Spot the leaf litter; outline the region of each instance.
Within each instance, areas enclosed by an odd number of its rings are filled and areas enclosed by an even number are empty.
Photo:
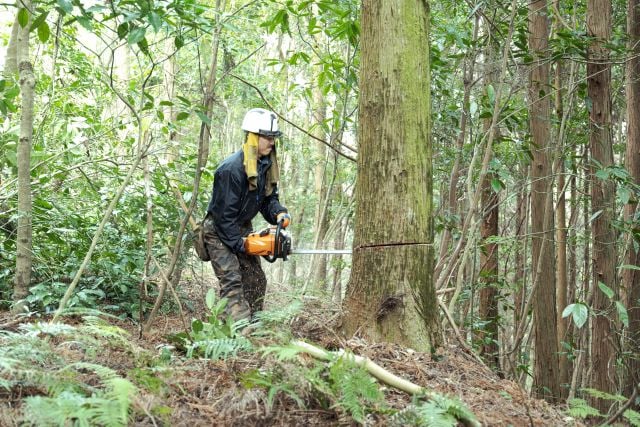
[[[175,315],[161,315],[151,330],[140,339],[138,326],[131,321],[108,318],[107,322],[128,332],[130,346],[103,342],[98,348],[88,349],[77,343],[57,337],[51,339],[52,351],[69,363],[88,361],[108,367],[137,386],[138,392],[133,400],[131,426],[339,426],[358,425],[348,413],[302,387],[291,394],[282,389],[271,396],[266,388],[246,386],[247,373],[284,369],[291,375],[295,364],[313,365],[314,359],[301,353],[294,362],[278,363],[259,352],[244,352],[226,360],[187,359],[170,347],[167,338],[170,334],[184,331],[183,319]],[[323,306],[316,300],[310,300],[292,321],[291,328],[296,339],[304,340],[329,350],[346,349],[370,359],[396,375],[435,392],[460,399],[484,426],[581,426],[581,422],[566,415],[564,406],[555,406],[539,399],[532,398],[514,381],[501,378],[459,347],[450,344],[433,355],[387,343],[370,343],[358,337],[345,339],[338,334],[340,308]],[[0,391],[0,426],[22,426],[22,399],[27,395],[46,395],[44,388],[21,385]],[[388,410],[368,413],[362,424],[373,426],[392,425],[389,413],[401,411],[413,401],[406,393],[380,384]],[[198,302],[198,295],[190,295],[191,306],[185,309],[185,316],[198,317],[207,310]],[[7,326],[6,331],[18,331],[21,325],[10,321],[9,313],[3,313],[0,323]],[[256,346],[269,346],[269,336],[254,338]],[[81,324],[81,320],[70,318],[62,321],[74,325]],[[86,384],[97,385],[98,381],[84,378]],[[91,376],[92,372],[82,372],[83,377]]]

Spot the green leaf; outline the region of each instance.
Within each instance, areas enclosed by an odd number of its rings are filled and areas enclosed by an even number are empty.
[[[175,37],[174,42],[174,46],[178,49],[182,48],[184,45],[184,40],[183,36],[179,35]]]
[[[495,90],[494,88],[490,83],[487,87],[487,95],[490,103],[492,106],[495,102]]]
[[[188,98],[178,95],[176,95],[177,98],[184,103],[185,106],[191,106],[191,102]]]
[[[138,48],[144,53],[148,55],[149,54],[148,43],[145,37],[142,40],[137,43]]]
[[[146,29],[143,27],[134,27],[129,33],[128,37],[127,38],[127,43],[130,45],[136,44],[144,39],[146,33]]]
[[[592,215],[589,219],[588,223],[590,223],[594,221],[596,219],[602,214],[603,210],[599,210],[593,214]]]
[[[148,18],[149,22],[152,26],[156,32],[159,31],[162,22],[160,17],[157,13],[152,11],[149,15]]]
[[[73,10],[73,6],[70,0],[57,0],[57,3],[60,8],[64,14],[68,14],[72,12]]]
[[[478,105],[475,101],[471,101],[469,108],[469,112],[471,116],[475,115],[478,109]]]
[[[31,25],[30,30],[31,31],[38,28],[43,22],[45,22],[49,12],[48,11],[46,12],[41,14],[35,19],[33,21]]]
[[[209,126],[211,126],[211,119],[205,114],[203,112],[197,111],[196,113],[202,122]]]
[[[192,328],[193,332],[197,334],[203,330],[203,323],[201,320],[197,319],[196,319],[192,321]]]
[[[634,265],[622,265],[617,268],[622,269],[627,269],[636,270],[640,271],[640,266]]]
[[[612,299],[614,295],[614,291],[602,282],[600,282],[599,281],[598,286],[603,293],[610,299]]]
[[[184,111],[182,111],[177,115],[176,120],[178,120],[178,121],[187,119],[189,117],[189,113]]]
[[[214,289],[209,289],[206,295],[206,304],[210,311],[213,307],[214,307],[216,298],[216,293]]]
[[[28,9],[22,8],[18,11],[17,19],[18,17],[18,22],[21,27],[24,28],[27,26],[29,19],[29,14],[27,10]]]
[[[618,317],[625,327],[629,327],[629,318],[628,313],[626,308],[620,301],[616,301],[615,303],[618,314]]]
[[[491,181],[491,186],[494,192],[498,193],[500,191],[504,188],[505,188],[504,184],[497,178],[493,178]]]
[[[626,204],[629,203],[631,197],[631,193],[629,189],[625,187],[620,187],[618,190],[618,198],[622,204]]]
[[[607,180],[609,177],[609,171],[606,169],[599,169],[599,170],[595,172],[595,176],[601,180]]]
[[[50,34],[50,30],[49,26],[46,21],[42,23],[42,24],[38,26],[37,30],[37,34],[39,39],[42,43],[45,43],[49,38]]]
[[[563,318],[571,315],[574,322],[577,327],[580,328],[586,323],[588,316],[588,309],[586,305],[582,303],[575,303],[567,306],[563,311],[562,316]]]
[[[128,33],[129,31],[129,24],[126,22],[122,23],[117,27],[117,32],[119,39],[124,39]]]
[[[79,16],[77,19],[78,23],[83,27],[89,31],[92,32],[94,31],[93,27],[92,20],[84,16]]]

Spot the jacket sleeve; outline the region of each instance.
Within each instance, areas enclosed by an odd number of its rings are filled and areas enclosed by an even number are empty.
[[[265,220],[271,224],[275,225],[277,221],[277,215],[282,212],[288,212],[288,210],[279,203],[279,198],[277,186],[275,186],[271,194],[266,197],[261,207],[260,211]]]
[[[220,240],[230,248],[235,253],[244,253],[244,246],[240,229],[236,221],[240,214],[241,206],[242,184],[238,176],[227,170],[216,172],[214,181],[211,205],[216,231]]]

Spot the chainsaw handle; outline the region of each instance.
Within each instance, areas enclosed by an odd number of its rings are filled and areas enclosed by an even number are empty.
[[[280,248],[280,235],[282,227],[284,221],[282,218],[277,224],[274,238],[273,249],[273,255],[263,255],[264,259],[271,263],[275,262],[279,256]],[[283,260],[286,260],[286,252],[283,257]]]

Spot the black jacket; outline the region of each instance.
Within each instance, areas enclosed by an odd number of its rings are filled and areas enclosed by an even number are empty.
[[[258,159],[258,178],[257,189],[249,192],[249,184],[243,163],[244,157],[242,149],[223,161],[215,172],[212,194],[206,214],[213,216],[216,232],[221,241],[227,245],[234,253],[244,253],[244,247],[240,227],[248,223],[260,212],[266,221],[272,224],[276,224],[276,218],[279,213],[288,211],[279,203],[277,186],[269,196],[265,196],[266,173],[272,163],[268,157]]]

